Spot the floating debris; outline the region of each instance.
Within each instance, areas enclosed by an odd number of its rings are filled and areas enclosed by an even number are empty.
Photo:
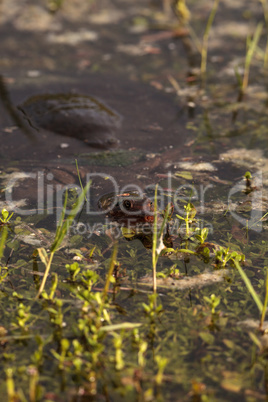
[[[217,168],[212,165],[211,163],[205,162],[199,162],[199,163],[187,161],[188,162],[180,162],[175,165],[183,169],[195,171],[205,171],[212,172],[217,171]]]
[[[82,42],[88,41],[92,42],[97,40],[98,39],[98,35],[96,32],[88,30],[79,30],[81,31],[71,32],[67,32],[59,34],[57,33],[49,33],[47,37],[47,41],[51,43],[61,44],[65,44],[69,45],[74,46]]]
[[[178,279],[170,278],[171,277],[165,278],[157,278],[157,287],[163,289],[174,289],[183,290],[192,288],[208,286],[219,282],[223,282],[225,278],[229,273],[228,269],[214,271],[212,272],[207,269],[201,274],[192,277],[184,276]],[[139,280],[138,285],[145,286],[153,286],[153,280],[152,276],[146,276]]]

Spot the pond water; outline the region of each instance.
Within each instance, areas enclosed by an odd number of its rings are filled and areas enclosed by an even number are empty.
[[[212,7],[218,2],[190,1],[182,8],[175,7],[176,2],[111,0],[41,1],[3,0],[0,4],[1,59],[0,64],[0,207],[15,213],[10,219],[4,210],[0,226],[0,272],[2,317],[0,335],[2,362],[0,388],[6,401],[80,401],[93,400],[184,401],[267,400],[267,346],[266,321],[258,328],[265,305],[267,260],[266,249],[268,192],[267,119],[267,70],[265,55],[267,35],[261,2],[222,0],[218,6],[208,40],[208,55],[205,73],[200,73],[202,41]],[[174,209],[162,231],[163,242],[157,241],[158,249],[154,249],[152,217],[156,185],[158,190],[159,230],[169,201]],[[69,215],[80,191],[90,180],[90,188],[77,213]],[[65,237],[58,231],[65,199],[69,218]],[[152,269],[155,254],[157,261],[157,294],[153,294]],[[51,264],[43,295],[38,294],[45,270]],[[137,221],[145,224],[142,230],[136,226]]]

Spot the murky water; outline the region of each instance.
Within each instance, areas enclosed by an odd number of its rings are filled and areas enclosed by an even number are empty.
[[[1,206],[15,212],[1,264],[8,266],[8,278],[1,269],[2,330],[6,332],[2,344],[3,364],[0,387],[7,399],[6,369],[12,368],[16,389],[22,388],[28,399],[29,383],[37,372],[43,395],[32,400],[86,400],[194,400],[265,400],[267,396],[266,334],[260,334],[249,320],[259,320],[259,311],[233,264],[220,264],[215,257],[216,245],[245,256],[243,268],[263,302],[267,246],[267,227],[265,215],[268,206],[267,113],[267,75],[263,58],[266,42],[264,29],[250,67],[248,88],[243,98],[239,98],[239,80],[243,79],[247,35],[255,33],[257,21],[264,21],[261,5],[248,1],[220,2],[208,43],[209,52],[206,81],[200,79],[198,41],[202,39],[211,6],[205,1],[187,3],[196,37],[175,18],[164,19],[161,2],[128,1],[72,2],[65,0],[62,8],[54,14],[48,11],[48,2],[32,2],[9,0],[0,3],[1,62],[0,136]],[[176,252],[160,256],[158,262],[158,303],[164,306],[156,313],[148,300],[152,287],[152,236],[147,237],[116,226],[98,209],[98,202],[106,194],[113,192],[124,194],[133,189],[152,198],[158,183],[159,208],[164,209],[170,199],[176,211],[166,230]],[[36,249],[49,250],[60,218],[65,192],[68,187],[68,211],[72,208],[77,195],[75,188],[80,186],[75,160],[78,164],[81,182],[92,180],[87,204],[75,219],[69,233],[53,259],[52,271],[58,274],[57,290],[50,300],[33,301],[45,268]],[[118,242],[116,278],[108,311],[114,324],[141,323],[140,331],[107,329],[108,336],[90,334],[91,346],[82,350],[86,336],[82,325],[85,319],[89,328],[108,318],[93,318],[97,306],[90,300],[90,315],[82,305],[82,290],[90,287],[87,276],[91,269],[99,274],[101,280],[93,285],[95,291],[103,289],[111,255],[116,238]],[[116,117],[116,121],[86,114],[86,125],[76,109],[71,111],[71,121],[61,116],[67,112],[63,94],[71,94],[76,99],[95,99]],[[185,237],[185,204],[193,203],[191,226],[210,229],[206,245],[212,250],[210,257],[202,253],[194,233]],[[49,117],[51,105],[44,104],[44,93],[51,100],[60,94],[60,113]],[[96,149],[96,139],[101,142],[108,150]],[[246,182],[244,175],[249,170],[254,177]],[[80,264],[76,273],[69,268],[72,263]],[[116,143],[110,150],[109,140],[111,134]],[[65,355],[63,338],[70,342]],[[27,116],[18,110],[17,105],[23,105]],[[188,247],[193,253],[177,251]],[[48,292],[52,282],[50,276],[46,288]],[[119,332],[124,342],[119,346]],[[103,348],[95,363],[93,358]],[[119,210],[113,209],[113,219]],[[217,306],[213,297],[220,300]]]

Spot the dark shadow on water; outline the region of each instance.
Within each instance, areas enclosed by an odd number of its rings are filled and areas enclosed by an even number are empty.
[[[35,142],[36,141],[36,137],[34,134],[25,123],[23,119],[18,112],[16,106],[15,108],[11,100],[3,78],[1,74],[0,76],[0,96],[2,103],[11,119],[14,123],[17,127],[18,126],[31,142]]]

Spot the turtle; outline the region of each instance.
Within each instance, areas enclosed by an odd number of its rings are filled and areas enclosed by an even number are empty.
[[[116,146],[119,142],[114,133],[121,127],[122,121],[122,117],[115,111],[100,100],[92,96],[70,93],[56,93],[54,94],[43,94],[32,96],[25,100],[22,104],[18,105],[18,109],[22,112],[32,127],[37,130],[44,129],[57,134],[76,138],[85,142],[87,145],[98,148],[111,148]]]

